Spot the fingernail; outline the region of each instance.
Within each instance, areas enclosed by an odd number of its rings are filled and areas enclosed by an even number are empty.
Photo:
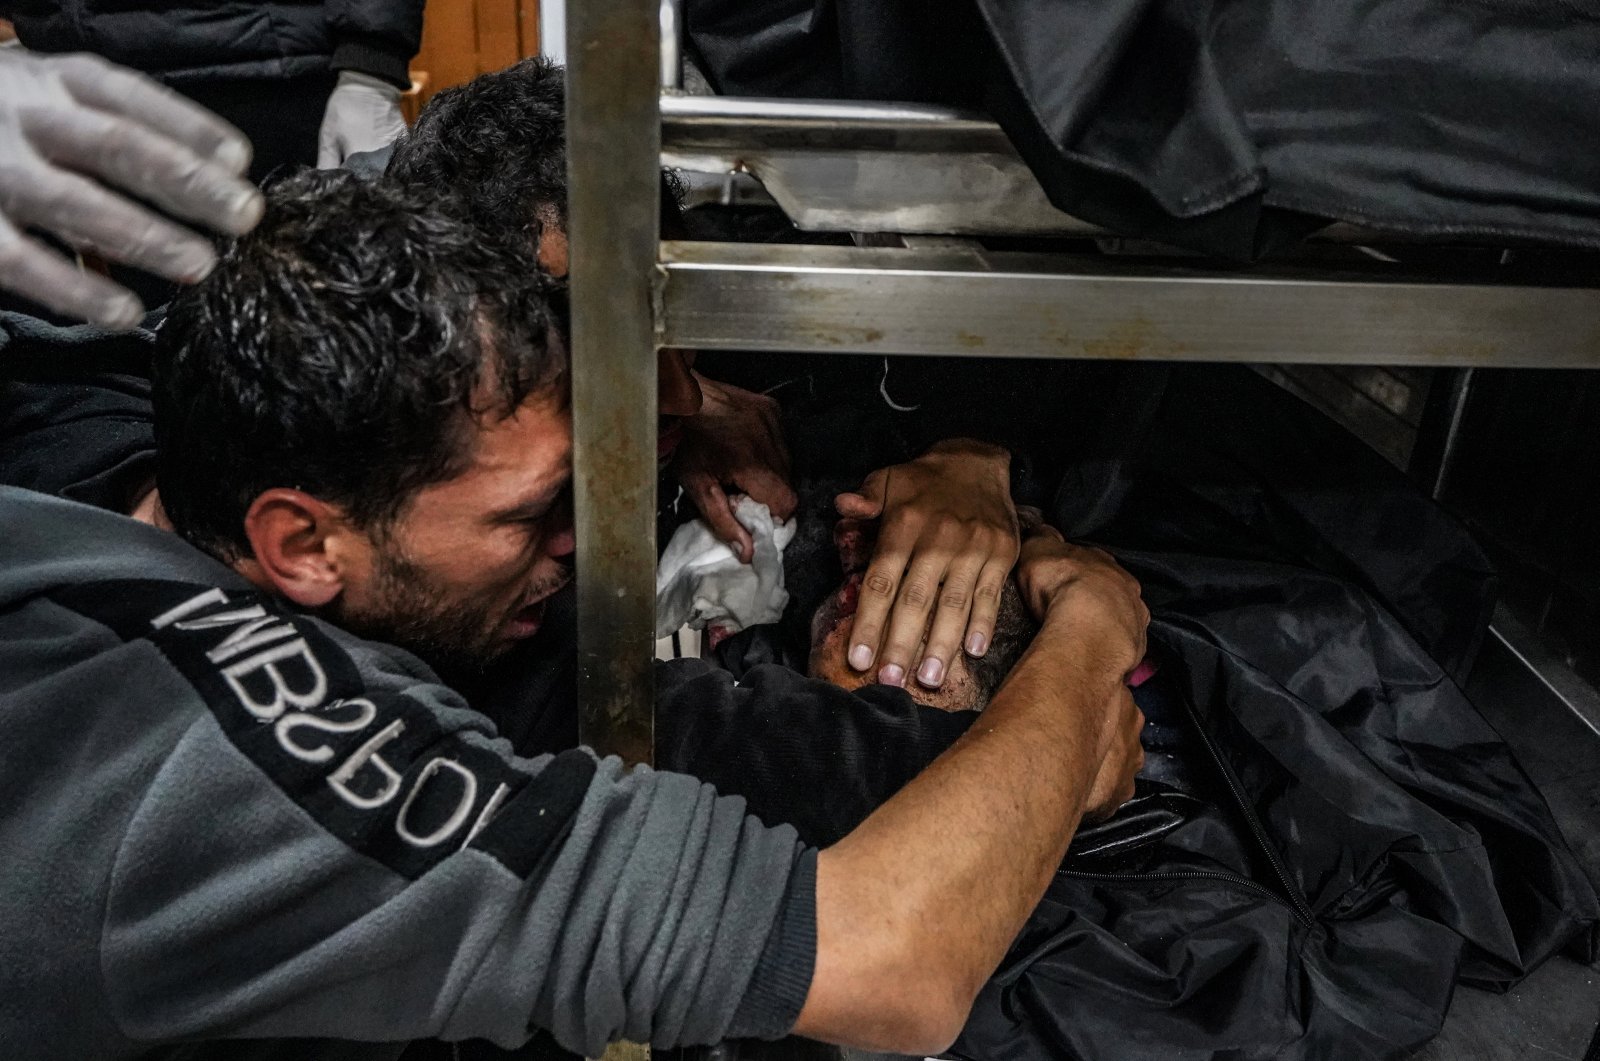
[[[888,664],[879,671],[879,683],[896,687],[903,687],[905,676],[903,668],[896,664]]]
[[[942,662],[938,659],[933,657],[928,657],[923,662],[918,672],[918,681],[923,685],[929,687],[938,687],[942,680],[944,669]]]
[[[970,655],[976,657],[982,657],[987,647],[986,637],[980,632],[974,632],[968,637],[966,645],[966,652]]]
[[[852,668],[859,671],[864,671],[871,665],[873,656],[871,648],[864,644],[858,644],[850,652],[848,660]]]
[[[128,329],[137,326],[143,317],[144,311],[142,304],[131,296],[117,296],[108,300],[104,305],[98,322],[107,328]]]
[[[249,165],[252,155],[249,144],[236,138],[229,137],[220,144],[214,154],[214,160],[234,173],[242,173]]]
[[[193,284],[205,278],[216,265],[216,254],[207,247],[184,254],[177,266],[183,282]]]
[[[240,193],[231,200],[228,207],[235,232],[239,234],[249,231],[262,217],[265,207],[264,199],[258,191],[252,188]]]

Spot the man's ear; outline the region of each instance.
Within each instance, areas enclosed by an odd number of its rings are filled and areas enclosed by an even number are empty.
[[[319,608],[333,601],[345,587],[348,537],[355,532],[338,508],[296,489],[274,488],[259,494],[245,515],[245,529],[260,576],[282,596],[305,608]]]

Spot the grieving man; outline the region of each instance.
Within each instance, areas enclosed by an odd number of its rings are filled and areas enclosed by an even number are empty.
[[[1122,679],[1143,655],[1147,616],[1134,581],[1104,555],[1041,533],[1024,543],[1018,583],[1042,629],[972,730],[843,838],[818,852],[693,778],[598,761],[585,750],[521,759],[418,656],[481,665],[537,632],[545,603],[571,574],[570,446],[560,291],[536,273],[526,246],[502,246],[398,189],[312,173],[273,188],[264,222],[171,310],[154,366],[160,492],[176,534],[113,512],[12,488],[0,489],[0,845],[0,1042],[30,1058],[393,1057],[406,1039],[482,1037],[515,1046],[538,1027],[588,1057],[622,1036],[666,1046],[792,1033],[869,1048],[928,1053],[944,1049],[1049,880],[1080,819],[1121,802],[1139,762],[1139,719]],[[928,933],[935,910],[969,912]]]
[[[841,515],[882,521],[884,529],[864,580],[861,608],[851,620],[847,661],[853,671],[893,687],[914,684],[936,690],[963,656],[980,657],[988,650],[999,595],[1018,553],[1018,530],[1008,482],[1009,454],[999,447],[953,438],[892,469],[880,469],[837,499]],[[567,274],[564,70],[544,59],[530,59],[436,95],[395,149],[386,177],[430,195],[447,188],[462,200],[472,221],[488,233],[521,233],[536,246],[541,265],[557,277]],[[753,547],[750,536],[734,517],[731,492],[746,494],[784,520],[796,508],[775,401],[694,373],[692,351],[664,350],[660,356],[661,453],[672,456],[670,472],[713,531],[749,562]],[[681,239],[685,228],[669,186],[663,185],[662,233]]]

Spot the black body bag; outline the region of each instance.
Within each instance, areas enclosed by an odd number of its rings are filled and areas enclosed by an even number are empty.
[[[1107,546],[1143,584],[1158,675],[1135,695],[1164,740],[1148,747],[1143,799],[1079,839],[976,1006],[954,1052],[973,1061],[1084,1059],[1339,1059],[1401,1057],[1437,1033],[1457,982],[1503,991],[1558,951],[1593,961],[1600,913],[1594,890],[1533,785],[1502,740],[1461,692],[1493,605],[1492,570],[1468,533],[1385,462],[1318,414],[1244,369],[1131,367],[1108,388],[1031,386],[1054,417],[996,402],[1005,421],[1072,427],[1070,445],[1035,427],[1034,469],[1048,469],[1047,515],[1070,536]],[[793,821],[813,843],[836,840],[959,736],[971,721],[912,706],[901,690],[879,688],[821,707],[753,633],[728,642],[748,662],[737,681],[700,663],[663,683],[660,764],[692,769],[769,820]],[[719,741],[707,716],[737,718],[741,740]],[[971,407],[972,388],[945,388],[951,401]],[[1185,768],[1173,774],[1156,769],[1169,753]],[[951,421],[931,400],[923,411],[937,422]]]
[[[1205,759],[1192,773],[1208,785],[1190,817],[1153,843],[1108,856],[1073,852],[980,999],[954,1052],[977,1061],[1026,1058],[1372,1058],[1404,1056],[1438,1032],[1457,981],[1503,991],[1564,946],[1580,961],[1594,959],[1597,912],[1594,894],[1528,779],[1456,686],[1363,594],[1333,579],[1265,568],[1246,580],[1234,562],[1217,569],[1221,582],[1193,584],[1194,565],[1125,554],[1122,561],[1140,573],[1157,616],[1151,634],[1165,662],[1155,681],[1184,706]],[[1322,619],[1285,624],[1279,603],[1286,596]],[[1258,658],[1263,624],[1275,633],[1276,659]],[[1342,611],[1355,624],[1329,624]]]
[[[1388,465],[1324,418],[1246,371],[1181,367],[1148,375],[1146,387],[1122,387],[1115,436],[1090,447],[1098,456],[1069,466],[1050,511],[1066,533],[1105,544],[1142,583],[1165,697],[1181,703],[1204,753],[1195,775],[1210,779],[1206,810],[1114,867],[1069,859],[976,1006],[956,1053],[984,1061],[1030,1058],[1335,1059],[1402,1057],[1438,1033],[1456,982],[1503,991],[1562,949],[1583,962],[1595,959],[1600,903],[1536,789],[1500,737],[1461,692],[1493,605],[1492,571],[1467,532]]]
[[[985,0],[687,0],[688,45],[717,91],[730,95],[931,102],[984,109],[1000,123],[1058,208],[1110,230],[1238,259],[1257,258],[1333,220],[1500,245],[1531,242],[1600,247],[1600,156],[1592,149],[1600,129],[1600,8],[1567,0]]]

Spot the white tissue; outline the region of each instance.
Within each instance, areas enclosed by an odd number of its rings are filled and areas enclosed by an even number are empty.
[[[796,532],[795,520],[777,524],[766,505],[741,496],[735,505],[735,517],[753,535],[754,553],[752,564],[741,564],[732,547],[718,539],[701,519],[682,525],[673,536],[658,563],[656,589],[656,638],[667,637],[686,625],[698,630],[710,627],[723,636],[780,618],[789,598],[784,586],[782,552]]]

